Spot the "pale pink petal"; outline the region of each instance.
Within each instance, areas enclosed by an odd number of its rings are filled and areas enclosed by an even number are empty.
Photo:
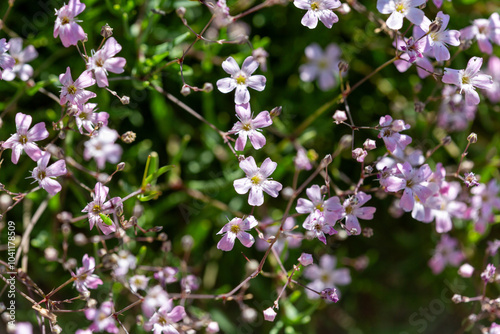
[[[258,171],[259,170],[253,157],[251,156],[243,160],[239,163],[239,167],[245,172],[247,176],[251,176],[255,175]]]
[[[236,140],[235,145],[235,150],[238,151],[243,151],[245,147],[247,140],[247,132],[243,131],[242,131]]]
[[[270,158],[266,158],[261,165],[260,170],[261,173],[264,178],[268,178],[275,170],[277,166],[277,163],[272,161]]]
[[[264,200],[264,196],[261,188],[257,187],[251,187],[249,196],[248,201],[249,205],[254,206],[260,206],[263,204]]]
[[[62,159],[57,161],[46,169],[46,176],[49,177],[55,177],[63,175],[67,173],[65,161]]]
[[[172,310],[172,311],[168,313],[168,318],[173,322],[178,322],[183,319],[186,315],[186,314],[185,310],[183,306],[175,306]]]
[[[402,196],[400,200],[400,206],[403,210],[407,212],[412,211],[414,204],[414,199],[412,190],[409,188],[405,188],[405,189]]]
[[[361,232],[361,227],[358,220],[356,216],[352,215],[347,215],[345,224],[346,228],[347,231],[354,234],[355,235],[359,235]],[[355,231],[352,230],[355,229]]]
[[[225,61],[222,62],[222,67],[225,72],[233,76],[234,75],[236,75],[240,70],[240,68],[236,61],[232,57],[228,57]]]
[[[29,157],[34,161],[38,161],[40,159],[42,151],[40,149],[36,144],[29,142],[24,145],[24,150]],[[19,146],[15,148],[20,148],[22,151],[22,147],[20,144]]]
[[[406,14],[406,17],[408,20],[416,25],[420,25],[423,23],[424,19],[425,16],[423,11],[421,9],[415,8],[409,8]]]
[[[252,186],[252,184],[251,180],[245,177],[245,178],[235,180],[233,183],[235,190],[238,194],[246,194]]]
[[[15,121],[18,134],[27,134],[27,132],[30,126],[32,121],[32,116],[21,113],[17,113],[15,117]]]
[[[246,80],[248,87],[258,91],[262,91],[265,89],[266,81],[266,77],[262,75],[254,75],[250,77]]]
[[[40,182],[41,187],[47,191],[50,195],[54,195],[61,191],[62,187],[61,186],[56,180],[52,179],[49,177],[44,177]]]
[[[106,60],[105,65],[106,70],[113,73],[119,74],[124,72],[124,67],[126,64],[126,59],[122,57],[117,57],[110,59]]]
[[[281,191],[282,187],[281,183],[271,180],[267,180],[262,184],[262,188],[266,193],[275,198],[279,195],[279,191]]]
[[[257,150],[261,148],[266,144],[266,140],[265,136],[261,133],[253,130],[248,133],[248,136],[253,147]],[[241,137],[242,133],[240,136]]]
[[[308,10],[305,14],[301,20],[301,24],[311,29],[317,28],[316,27],[318,23],[318,18],[315,13],[311,10]]]
[[[386,22],[387,25],[390,29],[397,30],[401,29],[403,25],[403,18],[404,18],[403,14],[400,13],[396,11],[394,11],[389,17]]]
[[[254,237],[250,234],[246,232],[239,232],[237,235],[237,237],[244,246],[247,247],[247,248],[252,246],[255,241]]]
[[[250,95],[248,90],[247,87],[246,87],[242,85],[237,85],[236,87],[235,98],[234,100],[236,104],[248,103],[250,99]]]
[[[219,79],[216,83],[217,86],[220,92],[221,91],[223,93],[228,93],[235,89],[237,85],[235,80],[231,78],[222,78],[224,79]]]
[[[248,56],[243,62],[241,70],[248,76],[249,76],[254,72],[256,71],[259,65],[260,64],[256,61],[254,59],[252,56]]]
[[[261,128],[266,127],[272,125],[272,120],[268,111],[262,111],[254,118],[253,122],[253,126],[256,128]]]
[[[332,27],[334,23],[338,22],[339,20],[338,16],[332,11],[330,10],[323,10],[319,12],[319,19],[327,28],[331,28]]]

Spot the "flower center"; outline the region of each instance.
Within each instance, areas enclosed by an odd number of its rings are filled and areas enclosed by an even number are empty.
[[[386,137],[390,137],[392,134],[392,130],[387,128],[387,130],[386,128],[383,132],[383,136]]]
[[[315,208],[316,209],[322,212],[324,211],[323,204],[324,203],[320,203],[316,205]]]
[[[350,215],[352,213],[353,209],[351,205],[348,205],[345,209],[345,211],[346,215]]]
[[[20,135],[19,138],[19,142],[24,145],[25,144],[28,142],[27,136],[25,135]]]
[[[315,1],[316,2],[312,2],[310,6],[311,6],[311,9],[315,11],[318,10],[319,10],[319,3]]]
[[[325,59],[321,59],[318,63],[318,67],[321,69],[327,69],[328,67],[328,63]]]
[[[330,278],[328,274],[324,273],[326,274],[322,274],[321,277],[321,281],[326,283],[327,282],[328,282]]]
[[[69,17],[65,16],[61,18],[61,24],[64,25],[70,23],[70,21]]]
[[[100,212],[101,210],[101,206],[98,204],[94,204],[92,211],[95,212]]]
[[[240,226],[236,225],[232,225],[231,228],[231,230],[230,231],[235,234],[239,233],[241,230]]]
[[[246,77],[244,75],[240,74],[236,77],[236,82],[238,85],[242,85],[246,84]]]
[[[46,172],[44,171],[39,171],[38,174],[38,178],[41,180],[45,178],[46,176]]]
[[[395,6],[397,7],[395,8],[397,12],[402,13],[404,12],[405,8],[403,3],[399,3]]]
[[[406,187],[411,188],[413,185],[413,180],[410,180],[406,181]]]
[[[263,179],[259,176],[261,175],[256,174],[258,175],[256,175],[251,178],[251,182],[256,185],[260,184],[262,180]]]
[[[321,224],[318,223],[314,225],[314,229],[319,232],[323,231],[322,230],[322,228]]]
[[[67,92],[71,95],[72,95],[76,94],[77,90],[77,88],[73,85],[71,85],[67,87]]]
[[[164,326],[168,324],[168,322],[163,316],[159,316],[158,320],[158,324],[161,324],[159,325]]]
[[[15,61],[15,65],[17,65],[21,62],[20,61],[17,57],[13,57]]]
[[[95,65],[99,67],[103,67],[104,65],[104,60],[101,58],[97,58],[95,61]]]
[[[470,78],[467,76],[463,76],[462,79],[462,84],[465,85],[470,83]]]
[[[245,123],[244,125],[243,123],[242,129],[246,131],[250,131],[252,128],[250,123]]]

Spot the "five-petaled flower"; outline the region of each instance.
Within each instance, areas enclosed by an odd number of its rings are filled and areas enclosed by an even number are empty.
[[[465,28],[461,30],[461,37],[467,40],[471,40],[475,39],[477,40],[480,51],[484,53],[491,54],[493,53],[493,47],[491,42],[500,45],[500,15],[498,12],[494,12],[487,20],[482,18],[474,20],[472,25]]]
[[[169,334],[177,334],[179,333],[173,324],[179,322],[187,315],[183,306],[177,306],[173,307],[172,299],[170,299],[159,308],[145,325],[146,329],[154,332],[154,334],[160,334],[164,333]]]
[[[245,147],[248,137],[252,145],[256,149],[261,149],[266,143],[266,139],[263,134],[261,134],[258,129],[272,125],[272,120],[268,111],[261,111],[253,120],[251,109],[249,103],[243,103],[235,106],[237,116],[239,120],[228,133],[231,134],[239,134],[235,144],[235,149],[238,151],[243,151]]]
[[[15,59],[6,52],[10,49],[10,44],[5,40],[7,39],[3,38],[1,39],[0,40],[0,67],[1,67],[5,70],[12,70],[16,63]],[[0,69],[0,79],[2,79],[2,72]]]
[[[389,28],[394,30],[398,30],[402,28],[403,24],[403,19],[406,17],[409,21],[418,26],[424,23],[426,18],[423,11],[417,7],[422,5],[426,3],[426,0],[377,0],[377,9],[383,14],[391,14],[387,20],[386,23]]]
[[[308,62],[299,67],[300,79],[306,82],[310,82],[318,78],[318,85],[321,90],[325,91],[335,86],[337,81],[335,76],[338,76],[339,70],[338,66],[340,59],[341,50],[336,44],[332,43],[327,46],[324,52],[319,45],[314,43],[305,48],[305,54],[308,60]]]
[[[376,210],[376,207],[361,207],[365,204],[370,200],[372,196],[360,191],[356,195],[349,198],[344,201],[343,206],[344,208],[345,226],[346,229],[349,234],[358,235],[361,233],[361,229],[358,218],[360,219],[369,220],[373,219],[373,216]]]
[[[490,89],[493,85],[492,77],[488,75],[478,73],[482,65],[483,59],[479,57],[473,57],[469,60],[465,70],[458,70],[446,68],[442,79],[443,82],[449,84],[453,84],[459,87],[461,91],[465,91],[465,101],[467,105],[475,105],[479,104],[480,100],[479,96],[475,89],[476,87],[482,89]]]
[[[108,86],[108,78],[107,80],[108,71],[114,73],[119,74],[124,72],[124,67],[126,63],[126,59],[122,57],[114,57],[117,53],[121,51],[122,47],[116,40],[114,37],[109,37],[106,41],[103,47],[96,52],[92,52],[92,56],[88,59],[87,66],[87,70],[92,71],[99,87],[104,87]]]
[[[15,61],[15,65],[10,69],[6,69],[3,73],[3,80],[8,81],[12,81],[17,76],[23,81],[27,81],[33,74],[33,69],[31,65],[25,64],[28,62],[36,58],[39,55],[33,45],[29,45],[24,49],[22,49],[23,40],[20,38],[13,38],[9,41],[10,47],[9,53]]]
[[[95,269],[95,260],[93,257],[89,257],[88,254],[85,254],[82,259],[83,267],[78,268],[75,274],[71,273],[75,279],[74,284],[75,288],[81,293],[86,293],[90,289],[97,289],[99,285],[103,285],[103,282],[97,275],[93,273]]]
[[[327,28],[331,28],[334,23],[338,22],[339,18],[332,10],[341,6],[341,2],[338,0],[295,0],[294,4],[298,9],[308,10],[301,20],[301,24],[311,29],[317,28],[318,20],[322,22]]]
[[[23,149],[32,160],[37,161],[40,159],[42,151],[34,142],[46,139],[49,135],[48,131],[46,130],[45,123],[41,122],[36,124],[28,131],[32,121],[32,117],[30,115],[26,115],[22,113],[17,113],[15,119],[17,133],[12,135],[8,140],[3,143],[2,147],[4,148],[12,149],[12,154],[11,159],[12,163],[17,164]]]
[[[255,241],[253,236],[245,231],[249,230],[257,226],[258,224],[257,220],[253,216],[249,216],[244,219],[240,218],[234,218],[225,225],[217,234],[221,234],[225,233],[221,240],[217,243],[217,248],[226,251],[230,251],[234,247],[235,239],[238,238],[242,244],[246,247],[251,247]]]
[[[65,175],[67,172],[66,167],[65,160],[61,159],[56,162],[47,168],[51,155],[49,152],[46,151],[42,153],[40,158],[37,162],[37,166],[32,172],[32,178],[36,180],[42,188],[46,190],[50,195],[54,195],[60,191],[62,187],[59,183],[51,178]]]
[[[105,186],[101,183],[97,182],[95,186],[94,190],[92,194],[93,199],[81,212],[87,212],[88,214],[90,229],[92,229],[94,225],[97,225],[100,230],[106,235],[116,231],[116,227],[111,219],[111,226],[104,222],[100,214],[106,215],[114,212],[117,207],[123,205],[119,197],[115,197],[107,201],[106,200],[109,190],[109,188]]]
[[[454,46],[460,46],[460,32],[456,30],[446,30],[451,16],[444,14],[441,10],[436,17],[436,22],[440,22],[440,27],[438,31],[432,31],[428,33],[427,37],[427,41],[426,52],[431,52],[437,61],[445,61],[450,59],[450,53],[447,47],[448,44]],[[425,27],[424,31],[428,32],[429,28]]]
[[[261,206],[264,201],[263,191],[273,197],[277,197],[282,187],[281,183],[268,179],[277,167],[277,163],[268,158],[265,159],[260,168],[258,168],[253,157],[250,156],[239,163],[240,168],[246,173],[246,177],[235,180],[233,184],[235,189],[238,194],[245,194],[250,191],[248,203],[253,206]]]
[[[86,35],[83,29],[77,22],[80,22],[80,20],[76,20],[76,16],[83,12],[86,6],[78,0],[70,0],[67,5],[63,5],[60,9],[55,11],[55,15],[57,15],[56,21],[55,23],[53,36],[56,38],[59,36],[64,47],[68,47],[71,45],[77,45],[78,41],[86,38]]]
[[[88,71],[84,71],[75,82],[72,78],[70,67],[68,67],[65,73],[59,75],[59,80],[62,85],[61,90],[60,101],[61,105],[65,105],[68,102],[75,105],[80,106],[87,102],[91,98],[96,97],[96,94],[90,91],[83,89],[95,84],[95,80],[92,76],[92,73]]]
[[[249,87],[258,91],[263,91],[266,83],[266,78],[262,75],[252,75],[260,64],[251,56],[246,58],[242,65],[241,69],[233,58],[229,57],[222,63],[222,67],[226,73],[231,74],[230,78],[219,79],[216,84],[219,90],[223,93],[228,93],[236,89],[234,102],[238,104],[248,103],[250,100],[250,94],[247,87]]]

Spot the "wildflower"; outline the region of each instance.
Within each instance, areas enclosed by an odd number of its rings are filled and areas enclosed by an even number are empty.
[[[486,283],[490,283],[494,281],[495,280],[495,276],[496,268],[492,263],[488,264],[484,272],[482,273],[481,274],[481,279]]]
[[[322,242],[326,245],[326,238],[325,234],[332,235],[337,233],[337,232],[325,217],[325,215],[320,210],[316,209],[311,213],[303,224],[303,228],[310,231],[314,232],[315,236],[318,240]]]
[[[439,30],[435,32],[430,32],[427,36],[427,45],[426,52],[431,52],[437,61],[445,61],[450,59],[450,53],[447,47],[448,44],[454,46],[460,46],[460,32],[456,30],[446,30],[449,22],[450,16],[445,14],[441,11],[436,15],[436,20],[440,21],[441,25]],[[428,33],[429,29],[428,27],[424,31]]]
[[[500,46],[500,15],[498,12],[494,12],[488,19],[478,19],[474,20],[472,25],[465,28],[461,30],[461,37],[467,40],[471,40],[476,39],[478,43],[479,48],[482,53],[492,54],[493,50],[492,42]]]
[[[235,189],[238,194],[245,194],[250,191],[248,201],[249,205],[256,206],[261,206],[264,201],[263,191],[273,197],[277,197],[282,186],[279,182],[268,179],[277,167],[277,163],[268,158],[265,159],[260,168],[258,168],[253,157],[250,156],[239,163],[240,168],[246,173],[246,177],[241,179],[235,180],[233,183]]]
[[[235,107],[237,116],[239,120],[228,133],[231,134],[239,134],[235,144],[235,149],[238,151],[243,151],[247,141],[247,137],[249,138],[252,145],[255,149],[260,149],[266,144],[266,138],[260,132],[260,128],[267,127],[273,124],[268,111],[262,111],[252,120],[252,114],[249,103],[245,103],[243,104],[237,104]]]
[[[464,174],[464,183],[465,183],[467,187],[472,187],[480,185],[476,176],[473,172],[469,172]]]
[[[307,266],[313,263],[313,258],[311,254],[306,253],[302,253],[298,260],[302,266]]]
[[[10,47],[10,44],[5,40],[7,39],[4,38],[0,39],[0,67],[1,67],[5,70],[12,70],[16,63],[15,59],[8,54],[7,53]],[[0,79],[2,79],[2,72],[0,69]]]
[[[107,225],[103,220],[99,214],[109,214],[114,212],[116,207],[122,205],[120,197],[115,197],[108,201],[106,201],[107,196],[110,189],[99,182],[97,182],[93,191],[92,194],[93,201],[87,204],[87,206],[81,211],[88,213],[90,228],[92,231],[93,226],[97,225],[100,230],[106,235],[116,231],[116,227],[113,222],[111,225]]]
[[[322,290],[320,295],[322,299],[324,299],[328,301],[337,303],[339,299],[336,288],[327,288],[323,290]]]
[[[178,272],[178,268],[170,267],[165,267],[158,271],[158,272],[154,273],[154,278],[159,281],[162,286],[175,282],[178,280],[176,276]]]
[[[249,87],[258,91],[263,91],[266,83],[266,78],[262,75],[252,75],[260,64],[250,56],[245,59],[241,69],[233,58],[229,57],[222,63],[222,67],[226,73],[231,74],[230,78],[219,79],[216,84],[219,90],[223,93],[228,93],[236,89],[235,98],[235,103],[238,104],[248,103],[250,99],[250,94],[247,87]]]
[[[318,209],[321,212],[325,219],[325,223],[332,226],[335,225],[336,220],[340,219],[342,216],[343,207],[340,203],[340,199],[335,196],[330,198],[325,201],[320,189],[319,185],[314,185],[309,188],[305,191],[309,199],[310,200],[302,198],[298,199],[296,208],[297,212],[302,214],[309,213],[309,215],[306,219],[304,224],[308,224],[312,217]]]
[[[356,195],[345,200],[343,204],[344,210],[345,223],[345,227],[349,234],[359,235],[361,233],[361,229],[358,218],[360,219],[369,220],[373,219],[373,216],[376,210],[376,207],[361,207],[365,204],[370,200],[372,196],[360,191]]]
[[[314,264],[306,268],[305,267],[304,276],[313,281],[307,285],[310,288],[319,292],[325,289],[336,289],[336,286],[348,285],[351,281],[349,269],[345,268],[335,269],[337,262],[336,256],[324,255],[320,258],[319,265]],[[314,299],[320,298],[318,294],[306,289],[306,293],[309,298]],[[330,293],[327,290],[325,294]]]
[[[49,152],[42,152],[40,158],[37,162],[37,166],[32,172],[32,178],[36,180],[42,188],[46,190],[50,195],[54,195],[61,190],[61,185],[56,181],[51,178],[65,175],[67,172],[66,167],[65,160],[62,159],[47,167],[51,156]]]
[[[270,307],[263,311],[264,319],[267,321],[273,322],[277,314],[273,309],[273,307]]]
[[[443,88],[442,93],[443,98],[439,109],[438,118],[438,126],[449,131],[460,131],[466,129],[471,121],[475,119],[476,109],[477,111],[477,105],[466,105],[464,96],[459,93],[458,87],[447,85]]]
[[[86,308],[84,311],[85,315],[88,320],[92,320],[94,322],[88,328],[94,332],[98,332],[105,331],[109,333],[119,333],[119,330],[115,323],[114,318],[111,316],[113,312],[113,301],[104,301],[98,310],[94,308]]]
[[[148,290],[141,307],[144,314],[148,318],[153,316],[157,309],[159,307],[169,303],[169,297],[166,291],[160,286],[156,285]]]
[[[319,19],[328,29],[332,27],[334,23],[338,22],[339,18],[332,10],[341,6],[341,2],[337,0],[294,0],[294,4],[298,9],[308,10],[301,20],[301,24],[311,29],[316,28]]]
[[[459,268],[458,273],[461,276],[465,278],[467,278],[471,277],[474,271],[474,267],[467,263],[465,263]]]
[[[397,166],[400,176],[391,175],[385,180],[386,184],[386,189],[391,192],[396,192],[404,188],[404,191],[400,201],[401,208],[407,212],[412,211],[415,204],[415,200],[425,202],[434,192],[426,181],[431,176],[432,172],[427,164],[421,166],[418,170],[413,168],[407,161],[402,164],[398,163]]]
[[[72,78],[70,67],[67,67],[67,71],[63,74],[59,74],[59,80],[62,85],[61,89],[61,93],[60,100],[61,105],[64,105],[68,102],[80,106],[87,102],[91,98],[96,97],[96,94],[90,91],[83,89],[95,84],[95,80],[92,78],[92,74],[90,72],[86,71],[83,72],[75,82]]]
[[[249,216],[244,219],[238,218],[234,218],[223,227],[217,234],[221,234],[225,233],[222,238],[217,244],[217,248],[224,251],[230,251],[234,247],[235,239],[238,238],[242,244],[246,247],[251,247],[255,241],[253,236],[245,231],[249,230],[257,226],[258,224],[257,220],[253,216]]]
[[[119,136],[117,131],[104,126],[103,128],[99,129],[98,133],[86,142],[84,144],[85,147],[83,156],[86,161],[92,158],[96,161],[98,169],[104,169],[106,161],[108,161],[113,164],[119,163],[122,153],[122,149],[119,144],[115,143]]]
[[[488,75],[478,73],[482,65],[483,59],[479,57],[473,57],[469,60],[465,70],[458,70],[446,68],[442,80],[444,83],[453,84],[460,88],[460,92],[465,91],[465,101],[467,105],[477,105],[480,101],[479,96],[475,89],[475,88],[490,89],[493,85],[492,77]]]
[[[338,72],[338,67],[341,52],[340,49],[336,44],[332,43],[328,45],[324,52],[319,45],[314,43],[305,48],[305,54],[308,60],[308,62],[299,67],[300,79],[306,82],[311,82],[317,78],[318,78],[318,84],[320,89],[324,91],[328,90],[336,85],[336,76]]]
[[[80,133],[83,133],[83,129],[87,130],[91,134],[95,128],[100,122],[102,126],[107,126],[108,122],[109,114],[106,112],[94,112],[97,105],[96,103],[87,103],[80,107],[75,115],[75,121]]]
[[[456,267],[463,261],[464,257],[463,253],[459,250],[457,250],[458,242],[457,240],[451,237],[446,234],[443,234],[440,241],[437,245],[433,257],[429,261],[429,265],[432,271],[435,275],[441,273],[444,269],[447,264],[449,264]]]
[[[303,147],[299,147],[298,151],[297,149],[297,154],[294,158],[294,163],[297,170],[310,170],[314,167],[313,166],[309,157],[308,153]]]
[[[412,142],[412,138],[410,136],[398,133],[401,131],[410,129],[410,125],[406,124],[401,120],[393,120],[391,116],[387,115],[380,118],[379,123],[381,130],[377,138],[382,138],[387,148],[390,152],[395,154],[399,151],[403,152],[407,145],[408,145]]]
[[[129,280],[130,287],[132,291],[136,292],[139,290],[146,290],[147,288],[148,282],[150,278],[149,278],[144,275],[133,275]]]
[[[352,158],[359,162],[364,162],[364,160],[368,153],[367,151],[361,148],[357,148],[352,151]]]
[[[500,103],[500,58],[495,56],[491,56],[488,62],[488,73],[492,76],[493,80],[493,84],[491,88],[486,91],[487,96],[492,103]]]
[[[468,216],[475,222],[475,230],[480,233],[484,233],[487,224],[494,222],[494,209],[500,209],[499,187],[495,179],[492,179],[487,185],[482,183],[475,187],[470,191],[473,196],[471,200],[471,209]]]
[[[83,267],[78,268],[75,275],[72,272],[72,275],[75,279],[74,284],[75,288],[81,293],[84,293],[88,291],[88,289],[97,289],[99,285],[103,285],[103,282],[97,275],[93,273],[95,269],[95,260],[93,257],[89,257],[88,254],[85,254],[82,259]]]
[[[13,135],[3,143],[2,147],[5,149],[12,149],[12,154],[11,159],[12,163],[17,164],[20,156],[24,149],[26,153],[32,160],[37,161],[40,159],[42,152],[34,142],[46,139],[49,135],[48,131],[46,130],[45,123],[41,122],[36,124],[28,131],[32,121],[32,117],[30,115],[26,115],[22,113],[17,113],[15,118],[17,133]]]
[[[156,334],[166,333],[167,334],[179,334],[178,330],[175,328],[173,324],[179,322],[187,315],[183,306],[177,306],[173,307],[172,299],[170,299],[159,308],[145,325],[145,329],[151,329]]]
[[[136,267],[137,261],[137,257],[132,254],[127,250],[120,250],[118,253],[117,266],[113,269],[115,276],[120,277],[122,277],[126,275],[130,269],[135,269]]]
[[[121,51],[122,47],[116,40],[114,37],[109,37],[106,41],[103,47],[96,52],[92,52],[92,56],[88,59],[87,66],[87,70],[94,72],[98,87],[108,87],[108,78],[107,80],[108,71],[117,74],[124,72],[124,67],[126,63],[126,59],[122,57],[114,57],[117,53]]]
[[[417,7],[422,5],[426,3],[426,0],[377,0],[377,10],[383,14],[391,14],[387,20],[386,23],[389,28],[394,30],[398,30],[402,28],[403,24],[403,19],[406,17],[409,21],[418,26],[424,23],[425,16],[423,11]]]
[[[77,22],[81,22],[80,20],[76,20],[76,16],[83,12],[86,6],[78,0],[69,0],[68,5],[65,5],[55,12],[57,16],[55,23],[53,36],[56,38],[59,36],[64,47],[68,47],[71,45],[77,45],[78,41],[86,38],[86,35],[83,29]]]
[[[15,61],[15,65],[11,69],[7,69],[3,72],[2,76],[3,80],[8,81],[12,81],[16,75],[23,81],[27,81],[33,74],[33,67],[25,63],[27,63],[39,56],[35,48],[31,45],[27,46],[23,51],[22,47],[23,41],[21,38],[13,38],[9,40],[10,48],[9,53]]]
[[[199,289],[200,283],[199,279],[194,275],[191,275],[191,274],[181,279],[181,286],[184,292],[189,294],[190,293]]]

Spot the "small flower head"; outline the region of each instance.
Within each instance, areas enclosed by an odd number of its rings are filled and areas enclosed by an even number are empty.
[[[417,7],[425,4],[426,0],[377,0],[377,10],[383,14],[391,14],[387,20],[386,23],[389,28],[394,30],[398,30],[402,28],[403,24],[403,19],[406,17],[409,21],[418,26],[424,23],[425,16],[423,11]]]
[[[336,85],[339,71],[338,66],[340,59],[341,50],[336,44],[332,43],[328,45],[324,52],[319,45],[314,43],[306,47],[305,52],[308,62],[299,67],[300,77],[302,81],[311,82],[318,78],[319,88],[324,91],[328,90]]]
[[[240,151],[244,150],[248,137],[252,145],[256,149],[260,149],[265,145],[266,139],[259,129],[272,125],[272,121],[268,111],[261,111],[256,117],[252,119],[252,114],[249,103],[236,104],[236,114],[239,120],[228,133],[233,134],[239,134],[235,144],[235,150]]]
[[[263,91],[266,83],[266,78],[262,75],[251,75],[257,70],[259,63],[250,56],[245,59],[241,69],[233,58],[229,57],[222,63],[222,67],[226,73],[231,74],[230,78],[219,79],[216,84],[219,90],[223,93],[228,93],[236,89],[235,98],[235,103],[238,104],[248,103],[250,100],[250,94],[247,87],[249,87],[258,91]]]
[[[20,38],[13,38],[9,41],[10,47],[10,54],[15,62],[12,69],[7,69],[3,72],[2,79],[8,81],[12,81],[17,76],[23,81],[27,81],[33,74],[33,70],[32,66],[26,64],[39,56],[34,46],[30,45],[24,49],[22,48],[23,40]],[[2,62],[2,57],[0,54],[0,67]]]
[[[321,298],[331,302],[337,303],[339,300],[339,299],[336,288],[327,288],[321,291]]]
[[[0,67],[1,67],[5,70],[12,70],[16,63],[15,59],[6,52],[10,49],[10,45],[8,42],[7,43],[5,38],[1,38],[3,39],[0,39]],[[3,78],[1,69],[0,71],[0,79],[2,79]]]
[[[95,81],[92,77],[91,72],[86,71],[82,73],[76,81],[72,79],[70,67],[68,67],[65,73],[59,75],[59,80],[62,86],[61,89],[60,101],[61,105],[65,105],[67,103],[74,104],[80,106],[87,102],[91,98],[98,96],[96,94],[90,91],[83,89],[95,84]]]
[[[87,66],[87,70],[94,72],[98,87],[105,87],[109,86],[107,77],[109,72],[118,74],[124,72],[124,67],[126,63],[126,59],[122,57],[115,57],[116,54],[121,51],[122,47],[118,43],[114,37],[109,37],[106,41],[103,47],[96,52],[92,52],[92,56],[88,59]]]
[[[83,12],[86,6],[78,0],[69,0],[68,5],[66,4],[56,11],[55,15],[57,15],[56,21],[55,23],[53,36],[56,38],[59,36],[64,47],[68,47],[72,45],[77,45],[78,41],[86,39],[86,35],[83,29],[77,22],[81,21],[76,19],[76,16]]]
[[[264,319],[267,321],[273,322],[277,314],[274,310],[273,307],[270,307],[263,311]]]
[[[109,190],[109,188],[103,185],[99,182],[97,182],[94,189],[93,194],[92,192],[93,201],[88,204],[81,212],[87,212],[89,217],[90,229],[92,229],[94,225],[97,225],[100,230],[106,235],[116,231],[116,227],[111,219],[104,221],[100,214],[105,215],[115,212],[116,207],[123,205],[119,197],[115,197],[110,200],[106,201]]]
[[[238,238],[242,244],[246,247],[251,247],[255,241],[254,237],[250,234],[244,231],[250,230],[259,224],[253,216],[249,216],[244,219],[238,218],[234,218],[223,227],[217,234],[221,234],[225,233],[222,238],[217,244],[217,248],[226,251],[230,251],[234,247],[235,239]]]
[[[37,162],[37,166],[32,172],[32,178],[36,180],[42,188],[46,190],[50,195],[54,195],[61,190],[61,185],[56,181],[52,178],[64,175],[67,173],[65,161],[62,158],[47,168],[50,158],[50,153],[45,151],[42,154],[40,158]]]
[[[303,266],[307,266],[313,263],[313,258],[311,254],[306,253],[302,253],[300,257],[298,259],[299,263]]]
[[[298,9],[308,10],[301,20],[301,24],[311,29],[317,28],[318,20],[322,22],[327,28],[331,28],[334,23],[338,22],[339,18],[332,10],[341,6],[341,2],[338,0],[294,0],[294,4]]]
[[[481,274],[481,279],[486,283],[490,283],[494,282],[495,278],[496,267],[492,264],[488,264],[484,272],[482,273]]]
[[[467,187],[472,187],[480,185],[476,176],[473,172],[468,172],[470,173],[465,173],[464,178],[464,183],[465,183]]]
[[[71,275],[76,278],[74,282],[75,289],[81,293],[88,292],[88,289],[97,289],[98,286],[103,284],[103,282],[97,275],[93,273],[95,269],[95,259],[85,254],[82,259],[83,267],[78,268],[76,274]]]

